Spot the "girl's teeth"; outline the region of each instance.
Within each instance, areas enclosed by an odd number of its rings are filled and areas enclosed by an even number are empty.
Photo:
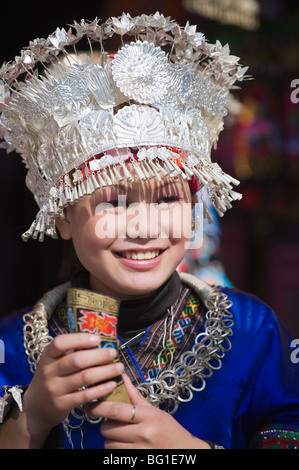
[[[123,252],[122,254],[125,258],[130,259],[137,260],[152,259],[158,256],[159,254],[159,250],[153,250],[155,251],[137,252]]]

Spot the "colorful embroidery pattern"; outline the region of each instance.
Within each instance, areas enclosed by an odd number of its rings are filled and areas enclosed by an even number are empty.
[[[178,320],[174,326],[171,333],[171,337],[165,343],[165,347],[162,353],[158,354],[155,358],[145,377],[146,380],[150,380],[155,379],[161,370],[163,370],[166,365],[171,362],[174,354],[180,344],[184,339],[187,328],[191,325],[192,319],[198,311],[199,303],[197,299],[191,294]]]
[[[67,333],[69,332],[69,326],[68,319],[66,311],[66,304],[64,303],[60,305],[59,305],[57,309],[55,310],[55,314],[51,317],[50,322],[51,326],[55,332],[56,334]]]
[[[265,426],[261,429],[262,443],[262,449],[299,449],[299,427],[292,425],[286,425],[274,424],[276,425]]]
[[[78,319],[78,323],[79,325],[80,331],[85,331],[93,333],[102,334],[106,336],[111,336],[116,337],[116,331],[117,317],[107,314],[103,312],[91,311],[84,309],[79,309],[80,315]]]

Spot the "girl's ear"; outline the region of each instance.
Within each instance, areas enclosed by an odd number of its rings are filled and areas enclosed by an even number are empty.
[[[69,240],[73,237],[72,236],[71,224],[68,218],[68,213],[67,209],[64,209],[64,214],[65,218],[64,219],[58,218],[55,219],[55,223],[60,233],[61,237],[65,240]]]
[[[192,193],[191,197],[191,201],[192,207],[195,207],[195,204],[198,202],[198,198],[196,193]]]

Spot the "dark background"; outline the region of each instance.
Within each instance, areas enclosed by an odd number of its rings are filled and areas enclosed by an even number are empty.
[[[221,255],[227,274],[234,285],[257,295],[272,306],[283,321],[295,336],[299,338],[299,104],[291,103],[291,81],[299,78],[299,52],[298,41],[299,7],[297,0],[260,0],[260,25],[258,29],[251,31],[232,25],[224,25],[185,10],[180,0],[164,1],[119,0],[107,1],[91,1],[79,3],[54,0],[50,2],[29,1],[16,4],[7,2],[1,6],[0,50],[0,62],[11,60],[31,40],[37,37],[46,37],[58,27],[65,27],[74,20],[99,18],[105,20],[110,16],[119,16],[124,9],[133,16],[143,13],[151,14],[159,11],[183,24],[188,20],[212,42],[219,39],[222,44],[229,42],[231,53],[242,58],[242,63],[249,66],[254,79],[245,83],[235,95],[242,105],[242,111],[237,118],[220,136],[218,148],[214,155],[224,169],[241,179],[240,191],[244,194],[243,200],[235,205],[221,221],[222,234]],[[21,234],[28,228],[38,209],[24,184],[25,170],[19,157],[1,150],[1,176],[0,180],[1,212],[0,248],[1,252],[0,277],[0,315],[5,315],[15,309],[34,303],[47,290],[61,282],[60,272],[62,253],[62,242],[48,239],[42,244],[32,240],[25,243],[20,239]]]

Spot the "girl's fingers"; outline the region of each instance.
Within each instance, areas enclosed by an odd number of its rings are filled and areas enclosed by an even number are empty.
[[[151,407],[151,405],[147,400],[132,383],[129,377],[125,372],[123,375],[124,382],[130,399],[130,400],[132,404],[137,405],[142,405]]]
[[[52,359],[56,359],[71,351],[85,349],[94,348],[99,345],[100,341],[98,336],[90,333],[72,333],[68,334],[62,334],[55,337],[49,344],[45,349],[45,353],[48,358]]]
[[[104,365],[110,363],[115,360],[117,355],[117,351],[113,348],[100,348],[96,347],[91,349],[70,352],[57,360],[57,371],[60,376],[68,375],[84,369],[100,365]]]
[[[119,423],[130,424],[137,424],[144,419],[146,413],[148,413],[148,407],[140,406],[136,406],[132,404],[106,401],[103,401],[96,404],[89,404],[85,409],[86,412],[92,416],[100,416],[109,420],[113,421],[117,421]],[[107,420],[107,425],[109,422]]]
[[[125,424],[136,424],[144,419],[152,410],[152,406],[134,386],[127,375],[124,372],[122,375],[132,404],[105,401],[95,404],[88,404],[86,407],[86,412],[92,416],[100,416],[112,421],[121,422]],[[109,421],[107,421],[108,426]]]
[[[44,382],[47,378],[48,388],[50,394],[62,396],[74,393],[81,389],[112,380],[123,373],[124,367],[121,363],[115,361],[118,352],[113,348],[105,348],[95,347],[99,345],[99,338],[95,335],[88,333],[74,333],[66,335],[56,336],[46,349],[42,361],[43,364],[39,364],[43,371],[42,375]],[[105,387],[101,387],[98,391],[101,397],[105,392]],[[88,395],[94,392],[87,392]]]
[[[97,367],[95,366],[84,369],[79,372],[72,374],[68,376],[60,377],[56,382],[59,389],[59,393],[63,395],[74,392],[79,389],[83,387],[91,387],[104,382],[112,380],[122,374],[124,368],[123,364],[119,363],[114,363]]]
[[[74,392],[68,395],[65,395],[64,398],[67,402],[72,404],[71,408],[75,408],[85,404],[90,403],[93,401],[102,399],[114,390],[117,386],[117,382],[112,380],[105,382],[85,389]]]

